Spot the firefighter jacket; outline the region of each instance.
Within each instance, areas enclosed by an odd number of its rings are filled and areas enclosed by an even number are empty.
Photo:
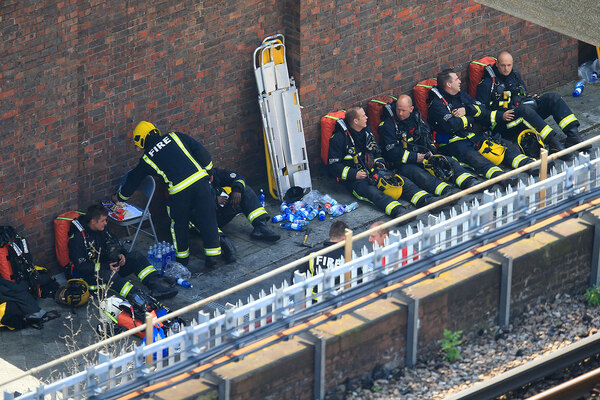
[[[110,263],[117,260],[109,259],[119,253],[124,255],[128,253],[123,247],[118,238],[114,235],[106,228],[102,231],[97,231],[90,229],[88,224],[89,220],[84,214],[75,220],[83,230],[80,230],[75,223],[71,224],[68,243],[69,256],[77,271],[89,271],[110,270]]]
[[[415,109],[406,120],[399,119],[395,111],[396,101],[390,104],[394,116],[391,116],[385,112],[382,116],[382,121],[378,128],[379,135],[382,146],[385,159],[389,162],[396,165],[401,164],[417,164],[417,153],[426,154],[429,152],[436,153],[431,138],[431,128]]]
[[[443,90],[440,91],[442,98],[436,95],[432,90],[429,94],[429,106],[428,119],[431,126],[437,133],[436,137],[443,135],[447,137],[447,143],[475,136],[472,129],[474,121],[492,129],[502,117],[502,112],[490,111],[478,101],[472,98],[468,93],[461,91],[454,96]],[[466,114],[461,117],[455,117],[452,113],[452,111],[461,107],[465,108]]]
[[[476,96],[478,101],[482,102],[485,106],[493,110],[514,108],[528,96],[527,88],[520,74],[514,70],[507,76],[501,75],[495,65],[492,67],[495,77],[490,76],[486,71],[484,78],[477,87],[477,92]]]
[[[138,164],[128,175],[122,187],[119,191],[118,196],[121,201],[125,201],[130,197],[146,175],[160,176],[167,185],[169,194],[173,195],[180,192],[199,180],[208,177],[208,172],[212,167],[211,155],[199,142],[187,135],[177,132],[172,132],[164,136],[152,135],[147,136],[143,155]]]
[[[347,131],[343,131],[338,125],[329,141],[328,161],[327,170],[329,174],[341,182],[352,182],[356,180],[357,171],[364,170],[370,175],[378,170],[385,167],[385,163],[375,137],[368,126],[358,132],[349,127]]]
[[[223,192],[223,187],[230,187],[232,192],[243,193],[246,186],[246,183],[244,178],[236,172],[224,169],[214,168],[210,171],[213,177],[211,184],[217,194],[217,195]]]

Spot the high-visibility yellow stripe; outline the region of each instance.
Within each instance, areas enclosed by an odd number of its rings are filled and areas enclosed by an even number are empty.
[[[124,298],[126,298],[133,286],[130,282],[127,281],[123,286],[119,294]]]
[[[420,199],[424,196],[428,194],[428,192],[421,190],[414,194],[410,201],[413,205],[417,206],[416,205]]]
[[[234,182],[236,182],[240,183],[245,189],[246,184],[245,186],[245,181],[243,179],[239,179]]]
[[[388,215],[391,215],[391,213],[395,207],[400,206],[400,203],[396,201],[392,201],[387,205],[385,209],[385,213]]]
[[[559,127],[563,130],[566,126],[575,121],[577,121],[577,118],[573,115],[575,114],[571,114],[563,118],[559,123]]]
[[[475,104],[473,104],[473,105],[477,111],[475,115],[474,116],[474,117],[478,117],[481,113],[481,110],[479,106]]]
[[[100,263],[95,263],[94,266],[94,271],[97,272],[100,270],[100,265],[101,267]]]
[[[464,137],[456,136],[450,139],[449,142],[450,143],[460,140],[464,140],[468,138],[472,138],[474,135],[474,133],[470,133],[466,138]]]
[[[490,122],[493,126],[494,125],[496,124],[496,120],[497,110],[495,110],[490,113]]]
[[[347,180],[349,169],[350,171],[350,167],[349,166],[345,166],[342,172],[341,176],[342,180]]]
[[[189,248],[184,251],[177,251],[176,253],[176,257],[179,258],[187,258],[189,255]]]
[[[511,121],[512,122],[507,123],[507,128],[512,128],[522,122],[523,122],[523,118],[521,117],[515,120]]]
[[[176,143],[188,158],[196,167],[199,171],[204,170],[192,156],[188,151],[187,149],[181,141],[179,137],[173,132],[172,132],[168,134],[173,138]],[[212,160],[207,166],[206,168],[210,170],[212,167]]]
[[[164,182],[168,185],[168,189],[172,188],[172,183],[167,177],[163,171],[146,155],[144,154],[141,158],[148,164],[156,171],[158,175],[162,177]]]
[[[352,160],[353,158],[353,156],[351,155],[346,155],[344,158],[344,160]]]
[[[540,132],[540,137],[541,135],[542,139],[546,139],[547,136],[552,132],[552,128],[548,125],[546,125]]]
[[[153,265],[148,265],[148,266],[138,273],[138,278],[142,281],[150,274],[153,272],[156,272],[156,270]]]
[[[491,179],[493,175],[495,172],[499,172],[501,173],[503,172],[502,169],[496,166],[489,168],[485,175],[487,179]]]
[[[208,164],[203,168],[207,171],[210,171],[212,169],[213,165],[212,161],[210,161],[209,164]]]
[[[520,154],[514,158],[512,162],[512,166],[513,168],[517,168],[519,167],[521,162],[528,159],[528,157],[522,154]]]
[[[204,251],[206,256],[217,256],[221,254],[221,247],[216,247],[218,248],[205,248]]]
[[[435,194],[439,196],[441,195],[445,188],[449,186],[447,183],[443,182],[437,186],[435,190]]]
[[[248,219],[251,223],[252,222],[258,217],[261,215],[267,214],[266,210],[262,207],[260,207],[256,209],[248,214]]]
[[[473,176],[472,174],[465,172],[458,176],[455,181],[458,186],[460,187],[464,181],[468,178]]]
[[[463,123],[463,127],[466,128],[470,125],[469,124],[468,120],[466,116],[463,116],[459,118],[461,119]]]
[[[353,190],[352,192],[354,196],[360,200],[362,200],[369,203],[374,204],[374,203],[367,198],[365,197],[360,196],[357,192]]]
[[[197,181],[208,175],[206,171],[203,168],[202,170],[195,173],[178,184],[169,188],[168,190],[170,194],[175,194],[188,187]]]
[[[402,163],[406,163],[408,159],[410,152],[406,150],[404,150],[402,158]]]

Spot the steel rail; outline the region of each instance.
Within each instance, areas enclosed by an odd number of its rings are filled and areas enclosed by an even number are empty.
[[[583,396],[590,393],[594,388],[600,384],[600,368],[588,372],[538,394],[526,399],[529,400],[575,400],[579,399]]]
[[[185,362],[166,368],[155,375],[143,377],[139,382],[131,382],[105,393],[106,398],[115,398],[130,392],[122,400],[137,398],[131,391],[144,387],[138,394],[145,397],[156,390],[161,390],[244,357],[261,349],[294,336],[300,333],[390,295],[393,291],[401,290],[441,274],[482,256],[487,252],[504,247],[519,240],[524,236],[543,231],[581,212],[600,207],[600,199],[597,191],[572,197],[564,202],[537,212],[496,230],[482,238],[474,238],[467,242],[425,260],[419,260],[386,276],[381,276],[376,280],[370,280],[352,289],[325,300],[284,320],[279,320],[196,357],[191,357]],[[187,372],[181,373],[184,368],[198,366]],[[592,199],[583,205],[579,203]],[[178,371],[180,379],[176,378]],[[545,221],[538,220],[546,217]],[[520,233],[515,237],[514,232]],[[480,399],[485,397],[472,397]]]

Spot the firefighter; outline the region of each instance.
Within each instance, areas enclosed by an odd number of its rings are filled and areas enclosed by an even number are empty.
[[[461,81],[452,69],[446,69],[437,75],[437,88],[433,88],[429,94],[429,121],[436,132],[436,141],[442,154],[455,157],[460,161],[472,167],[477,174],[488,179],[494,178],[505,172],[496,164],[501,164],[511,168],[517,168],[535,161],[520,152],[516,145],[505,140],[496,138],[493,142],[501,144],[490,149],[487,145],[483,150],[491,154],[491,158],[494,162],[482,155],[481,146],[492,143],[484,141],[485,137],[480,133],[476,134],[473,126],[475,122],[487,127],[496,125],[500,119],[507,121],[513,118],[514,110],[507,110],[501,113],[497,111],[491,111],[460,89]]]
[[[388,105],[383,109],[381,122],[378,129],[385,159],[399,174],[408,178],[429,192],[439,196],[450,195],[456,191],[451,184],[455,184],[462,189],[468,188],[479,184],[480,180],[470,173],[452,157],[444,157],[450,165],[452,172],[449,177],[442,177],[431,174],[424,167],[424,161],[430,160],[437,151],[431,140],[431,128],[414,108],[411,97],[407,95],[401,95],[397,100]]]
[[[145,256],[137,252],[127,252],[123,247],[117,237],[106,228],[108,212],[102,205],[91,205],[85,214],[74,220],[70,230],[68,244],[69,256],[74,265],[73,270],[73,276],[82,278],[87,282],[91,290],[98,289],[98,285],[105,285],[110,283],[109,289],[127,299],[141,291],[125,278],[130,274],[135,273],[142,283],[149,288],[153,297],[157,299],[165,299],[173,297],[178,293],[177,289],[164,286],[160,280],[157,270],[149,263]]]
[[[578,131],[579,122],[562,98],[556,93],[547,93],[540,96],[536,94],[530,95],[520,74],[513,69],[513,57],[506,51],[502,51],[498,56],[496,64],[491,68],[494,76],[487,73],[477,87],[477,99],[492,110],[514,109],[514,119],[503,121],[497,125],[499,130],[509,140],[516,142],[518,134],[528,128],[533,129],[538,132],[544,142],[549,148],[550,154],[580,143],[582,139]],[[560,142],[557,133],[544,120],[551,115],[566,136],[565,145]],[[580,149],[588,151],[591,146]],[[567,160],[573,157],[568,155]]]
[[[377,172],[384,171],[386,167],[376,140],[367,124],[367,117],[363,108],[358,105],[349,109],[346,114],[345,123],[347,130],[342,129],[340,125],[336,123],[336,129],[330,139],[327,170],[329,174],[341,182],[359,199],[373,204],[388,215],[394,217],[402,215],[405,209],[398,201],[377,188]],[[402,189],[401,198],[410,202],[417,207],[421,207],[436,201],[435,196],[419,188],[408,179],[404,178]]]
[[[268,228],[266,223],[269,219],[269,215],[265,209],[261,204],[255,192],[250,186],[246,184],[245,179],[238,173],[226,169],[212,168],[210,176],[210,182],[215,192],[217,207],[217,222],[220,229],[232,220],[238,213],[242,212],[254,228],[249,236],[253,239],[271,242],[279,240],[280,235],[274,232]],[[235,250],[232,244],[220,230],[222,252],[225,257],[227,262],[231,262],[235,260]]]
[[[146,175],[156,175],[162,177],[168,187],[167,205],[171,222],[171,232],[178,262],[187,265],[189,254],[189,226],[190,218],[201,233],[204,245],[205,263],[206,267],[214,267],[221,252],[213,193],[209,181],[209,172],[212,167],[211,155],[201,144],[189,136],[175,131],[161,137],[160,131],[152,124],[142,120],[133,131],[134,144],[145,151],[137,166],[129,172],[117,195],[118,200],[125,201],[129,198]]]

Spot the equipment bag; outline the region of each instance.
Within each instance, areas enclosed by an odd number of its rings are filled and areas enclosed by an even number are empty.
[[[397,100],[397,98],[393,96],[389,95],[380,95],[370,100],[367,106],[367,112],[368,120],[371,130],[378,142],[379,142],[378,127],[381,121],[382,112],[385,106],[390,103]]]
[[[9,257],[8,245],[0,246],[0,278],[11,281],[14,281],[12,266],[10,262]]]
[[[427,102],[430,90],[437,85],[437,81],[434,77],[420,81],[413,88],[413,94],[414,104],[417,110],[421,115],[425,121],[427,121],[428,115],[428,104]]]
[[[469,83],[468,92],[471,97],[476,98],[476,93],[478,84],[483,80],[485,74],[485,70],[486,66],[493,66],[496,62],[496,58],[488,56],[485,56],[477,60],[472,61],[469,65],[468,70]]]
[[[326,166],[328,163],[328,157],[329,141],[335,130],[337,120],[345,118],[345,114],[346,114],[344,110],[340,110],[338,111],[329,113],[321,118],[320,122],[321,128],[321,159]]]
[[[71,277],[72,268],[72,264],[69,257],[68,243],[69,233],[72,221],[85,213],[77,211],[67,211],[57,216],[54,221],[55,247],[56,255],[59,266],[63,268],[67,277],[67,279]]]
[[[491,141],[486,139],[482,142],[478,151],[486,158],[496,165],[500,165],[504,159],[506,150],[506,147],[500,144]]]

